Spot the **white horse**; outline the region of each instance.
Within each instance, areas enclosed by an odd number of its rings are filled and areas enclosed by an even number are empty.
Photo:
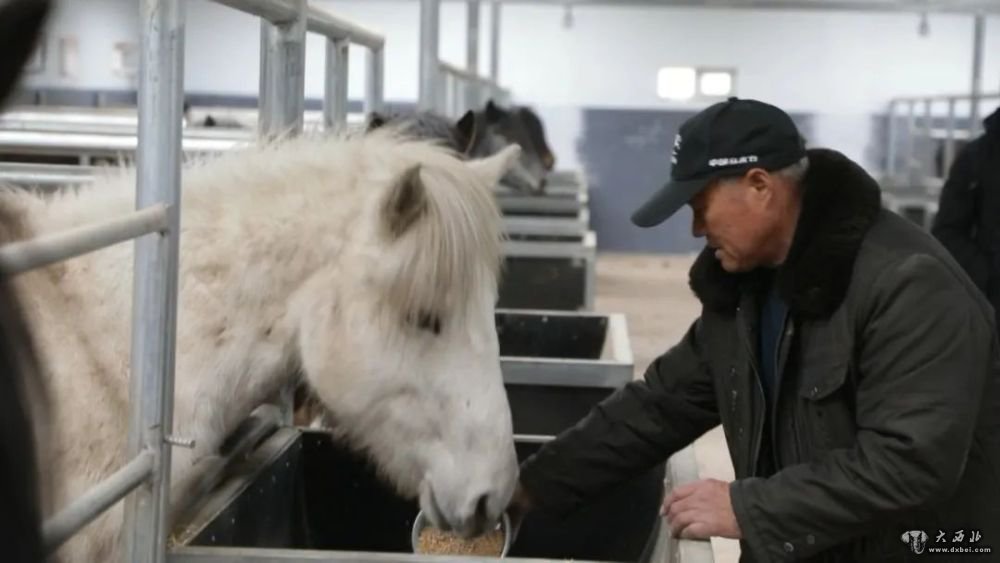
[[[501,219],[490,190],[518,156],[516,145],[489,159],[463,162],[444,149],[387,132],[354,138],[298,139],[239,151],[186,167],[183,173],[174,434],[197,440],[195,450],[173,448],[172,479],[177,499],[197,476],[198,461],[214,454],[224,438],[256,407],[301,372],[337,422],[338,431],[369,455],[400,493],[416,499],[437,524],[470,535],[499,518],[518,478],[510,412],[502,382],[494,317],[502,238]],[[57,509],[124,464],[128,423],[133,244],[125,243],[13,278],[42,358],[44,377],[50,393],[49,446],[39,463],[49,473]],[[127,173],[49,202],[21,191],[5,190],[0,197],[0,237],[7,241],[58,231],[134,210],[134,175]],[[65,545],[59,555],[69,562],[118,561],[122,507],[121,502]]]

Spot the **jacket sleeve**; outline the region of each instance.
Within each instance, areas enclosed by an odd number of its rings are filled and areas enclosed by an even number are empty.
[[[647,369],[642,379],[629,382],[593,408],[589,414],[576,425],[546,444],[521,464],[520,484],[530,495],[537,507],[558,514],[567,514],[595,495],[661,462],[719,423],[716,401],[710,371],[702,361],[699,346],[701,320],[696,320],[681,341],[656,359]]]
[[[855,385],[855,417],[858,430],[854,447],[835,450],[815,462],[787,467],[767,479],[751,478],[734,481],[729,491],[745,543],[758,561],[776,561],[808,557],[867,532],[871,527],[918,506],[947,498],[956,488],[965,465],[986,385],[998,370],[992,330],[993,322],[984,304],[940,260],[916,253],[887,266],[874,282],[867,304],[858,316],[857,379]]]
[[[979,211],[976,207],[976,159],[978,143],[970,143],[958,156],[952,166],[939,198],[938,209],[931,232],[949,251],[981,289],[985,289],[989,273],[988,256],[975,244],[974,235]]]

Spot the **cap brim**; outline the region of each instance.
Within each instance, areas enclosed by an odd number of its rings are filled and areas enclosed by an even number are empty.
[[[633,213],[631,219],[634,224],[640,227],[650,227],[658,225],[669,218],[685,205],[712,180],[710,178],[684,181],[671,181],[652,196],[649,200]]]

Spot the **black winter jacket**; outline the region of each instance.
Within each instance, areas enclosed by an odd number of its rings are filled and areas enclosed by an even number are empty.
[[[711,253],[703,251],[692,268],[690,284],[704,308],[685,336],[649,366],[643,379],[631,382],[592,410],[590,414],[522,464],[521,483],[543,511],[566,514],[627,477],[655,465],[722,423],[737,477],[729,489],[742,534],[742,561],[882,562],[887,561],[1000,561],[1000,355],[991,307],[955,260],[929,233],[881,207],[878,184],[857,165],[835,151],[810,150],[811,167],[805,179],[802,212],[788,260],[774,275],[779,292],[790,308],[790,320],[783,335],[772,441],[777,471],[768,477],[757,474],[765,417],[765,399],[759,383],[756,338],[761,273],[731,274],[724,271]],[[932,547],[993,548],[987,557],[951,553],[935,556]],[[963,542],[952,542],[961,529]]]

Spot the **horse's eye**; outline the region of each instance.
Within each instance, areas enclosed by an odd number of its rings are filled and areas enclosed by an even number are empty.
[[[440,317],[432,313],[426,312],[421,312],[418,318],[417,325],[419,329],[429,331],[436,335],[439,335],[441,331],[441,322]]]

